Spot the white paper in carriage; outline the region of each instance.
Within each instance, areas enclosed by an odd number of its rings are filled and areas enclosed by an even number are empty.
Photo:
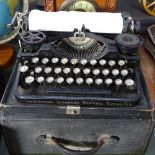
[[[123,27],[123,19],[121,13],[113,13],[93,12],[79,12],[75,11],[67,12],[63,11],[57,12],[48,12],[36,10],[32,10],[29,15],[29,30],[33,31],[37,31],[39,30],[44,31],[48,31],[71,32],[76,28],[79,30],[81,30],[83,24],[84,24],[86,28],[90,30],[91,32],[102,33],[114,33],[119,34],[117,33],[122,33]]]

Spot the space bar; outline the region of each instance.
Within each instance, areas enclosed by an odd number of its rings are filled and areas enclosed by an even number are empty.
[[[57,90],[49,90],[51,89],[47,90],[47,93],[56,93],[69,94],[67,95],[74,94],[91,94],[95,95],[100,94],[105,94],[110,95],[111,93],[111,91],[109,90],[93,91],[87,90],[89,91],[81,90],[73,90],[75,91],[71,90],[59,90],[61,89]]]

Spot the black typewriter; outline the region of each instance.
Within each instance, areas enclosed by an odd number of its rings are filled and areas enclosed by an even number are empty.
[[[18,57],[18,72],[16,82],[15,96],[22,103],[42,103],[57,105],[62,105],[101,106],[115,107],[122,106],[132,106],[137,105],[141,97],[141,74],[139,64],[139,58],[137,50],[143,41],[141,37],[128,33],[123,33],[116,36],[113,40],[103,36],[84,31],[75,31],[71,33],[57,33],[49,34],[39,31],[38,32],[28,31],[20,34],[20,41],[21,47]]]

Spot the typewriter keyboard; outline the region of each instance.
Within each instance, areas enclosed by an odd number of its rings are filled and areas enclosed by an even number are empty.
[[[137,90],[137,83],[136,72],[132,65],[129,62],[129,60],[123,59],[110,59],[108,58],[96,60],[94,59],[88,61],[84,59],[79,60],[75,59],[68,60],[67,58],[61,58],[53,57],[49,58],[45,57],[33,57],[29,58],[22,58],[21,64],[19,68],[20,72],[20,79],[19,86],[24,90],[26,94],[48,95],[55,93],[59,96],[61,93],[70,95],[68,93],[76,95],[82,94],[94,96],[99,95],[115,96],[120,97],[126,94],[130,94],[130,95],[134,94]]]
[[[122,88],[125,90],[135,90],[136,88],[135,72],[131,66],[129,65],[127,60],[123,59],[117,60],[111,59],[107,60],[103,59],[97,60],[93,59],[88,62],[86,59],[81,59],[80,61],[76,59],[71,59],[70,61],[66,58],[62,58],[60,59],[56,57],[50,58],[50,59],[45,57],[45,58],[34,57],[30,59],[24,59],[20,67],[21,78],[20,83],[23,89],[28,89],[33,86],[38,86],[47,85],[50,89],[51,87],[66,88],[68,89],[73,87],[76,88],[94,88],[98,89],[103,88],[109,88],[110,90],[110,87],[117,91],[117,90]]]

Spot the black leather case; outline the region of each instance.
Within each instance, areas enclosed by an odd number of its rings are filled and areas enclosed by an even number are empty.
[[[148,144],[153,130],[154,123],[153,119],[154,113],[147,94],[145,83],[143,83],[143,92],[145,95],[137,106],[126,108],[113,108],[91,107],[54,106],[46,104],[22,104],[17,101],[14,95],[14,80],[16,79],[17,65],[16,64],[2,101],[1,110],[1,123],[3,126],[4,136],[10,155],[29,154],[66,154],[78,155],[95,154],[103,155],[112,154],[143,154],[146,150]]]

